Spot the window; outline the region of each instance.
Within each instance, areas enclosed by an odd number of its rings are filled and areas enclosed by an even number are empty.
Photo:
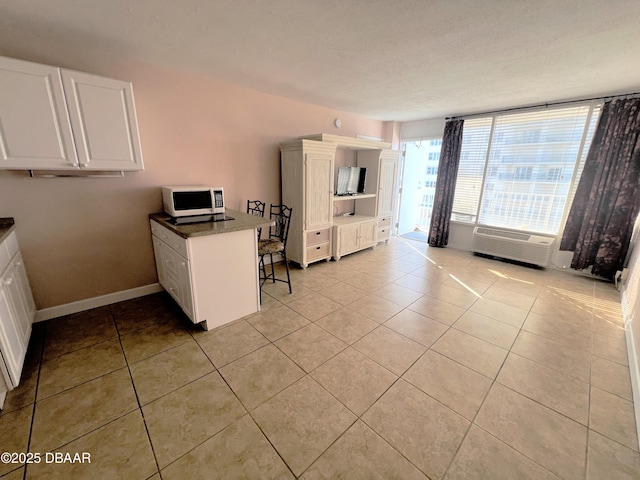
[[[425,207],[433,207],[433,203],[435,198],[435,194],[430,194],[427,193],[423,194],[422,199],[420,206]]]
[[[561,168],[552,168],[548,170],[547,175],[547,180],[551,181],[555,181],[559,180],[562,174],[563,169]]]
[[[515,178],[518,180],[530,180],[532,176],[532,167],[517,167],[516,170]]]
[[[440,152],[430,152],[428,156],[428,160],[431,161],[439,161],[440,157]]]
[[[438,169],[438,167],[427,167],[426,170],[426,175],[437,175]]]
[[[600,109],[600,105],[583,104],[576,106],[508,114],[482,118],[465,120],[460,162],[453,207],[452,220],[551,234],[558,232],[568,202],[573,198],[577,178],[581,172],[589,145],[596,125]]]
[[[463,139],[461,149],[461,154],[456,183],[452,214],[452,220],[467,222],[475,222],[477,218],[477,213],[481,192],[492,125],[492,117],[465,120],[463,130]],[[497,169],[493,166],[491,170],[496,175]]]

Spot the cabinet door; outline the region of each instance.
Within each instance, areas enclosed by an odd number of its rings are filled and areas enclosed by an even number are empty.
[[[342,256],[359,250],[360,240],[359,242],[360,228],[359,224],[355,224],[351,225],[339,226],[339,250],[338,255]]]
[[[169,292],[187,315],[193,320],[193,306],[191,282],[190,268],[188,260],[179,254],[162,241],[162,266],[164,281],[163,287]]]
[[[182,308],[192,321],[196,321],[194,316],[192,281],[189,261],[181,257],[178,264],[179,274],[179,285],[181,293],[182,304]]]
[[[363,249],[372,246],[376,245],[377,224],[377,220],[371,220],[373,221],[365,222],[360,224],[359,233],[359,248]]]
[[[4,57],[0,57],[0,168],[37,169],[46,169],[77,168],[77,160],[59,69],[54,67]]]
[[[14,257],[5,275],[4,280],[7,295],[16,317],[16,324],[22,336],[24,346],[28,345],[35,313],[35,306],[20,253],[18,252]]]
[[[96,170],[141,170],[143,166],[132,88],[131,83],[74,71],[61,70],[62,78],[78,156],[78,161],[81,168]]]
[[[163,247],[163,242],[157,237],[154,234],[152,237],[154,253],[159,284],[166,288],[166,278],[164,272]]]
[[[4,361],[8,371],[12,386],[15,387],[19,384],[22,368],[26,354],[27,343],[24,342],[23,336],[18,325],[17,316],[7,288],[7,281],[10,276],[4,275],[0,279],[0,348],[1,356],[0,361]]]
[[[378,216],[382,217],[387,216],[391,216],[393,213],[395,188],[398,161],[396,156],[392,157],[382,156],[381,161],[378,200]]]
[[[307,153],[305,156],[305,230],[311,230],[325,226],[331,225],[333,213],[333,193],[332,189],[333,181],[333,157],[327,154]]]

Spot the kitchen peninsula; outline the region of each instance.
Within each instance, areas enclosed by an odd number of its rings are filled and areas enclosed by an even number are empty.
[[[227,209],[225,215],[226,220],[175,225],[170,216],[163,213],[149,215],[159,284],[173,297],[193,323],[198,323],[207,331],[260,310],[260,290],[258,272],[257,239],[256,229],[268,227],[274,223],[270,220]]]

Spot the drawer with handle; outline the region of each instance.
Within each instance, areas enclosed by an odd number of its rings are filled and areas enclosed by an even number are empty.
[[[326,243],[314,246],[310,246],[306,248],[306,258],[307,262],[311,262],[319,259],[326,258],[330,257],[331,253],[330,243]]]
[[[385,216],[387,217],[380,217],[378,220],[378,226],[381,228],[386,227],[390,227],[391,221],[391,217],[389,216]]]
[[[178,235],[154,221],[150,221],[151,229],[153,234],[185,258],[188,258],[187,251],[187,239],[184,238]]]
[[[330,236],[330,228],[314,231],[308,231],[306,234],[306,245],[309,246],[316,245],[324,243],[329,242]]]

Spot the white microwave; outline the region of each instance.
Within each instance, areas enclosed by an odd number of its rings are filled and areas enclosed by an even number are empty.
[[[178,217],[200,215],[225,214],[225,209],[223,187],[189,186],[162,186],[162,194],[164,211],[169,215],[173,217]]]

